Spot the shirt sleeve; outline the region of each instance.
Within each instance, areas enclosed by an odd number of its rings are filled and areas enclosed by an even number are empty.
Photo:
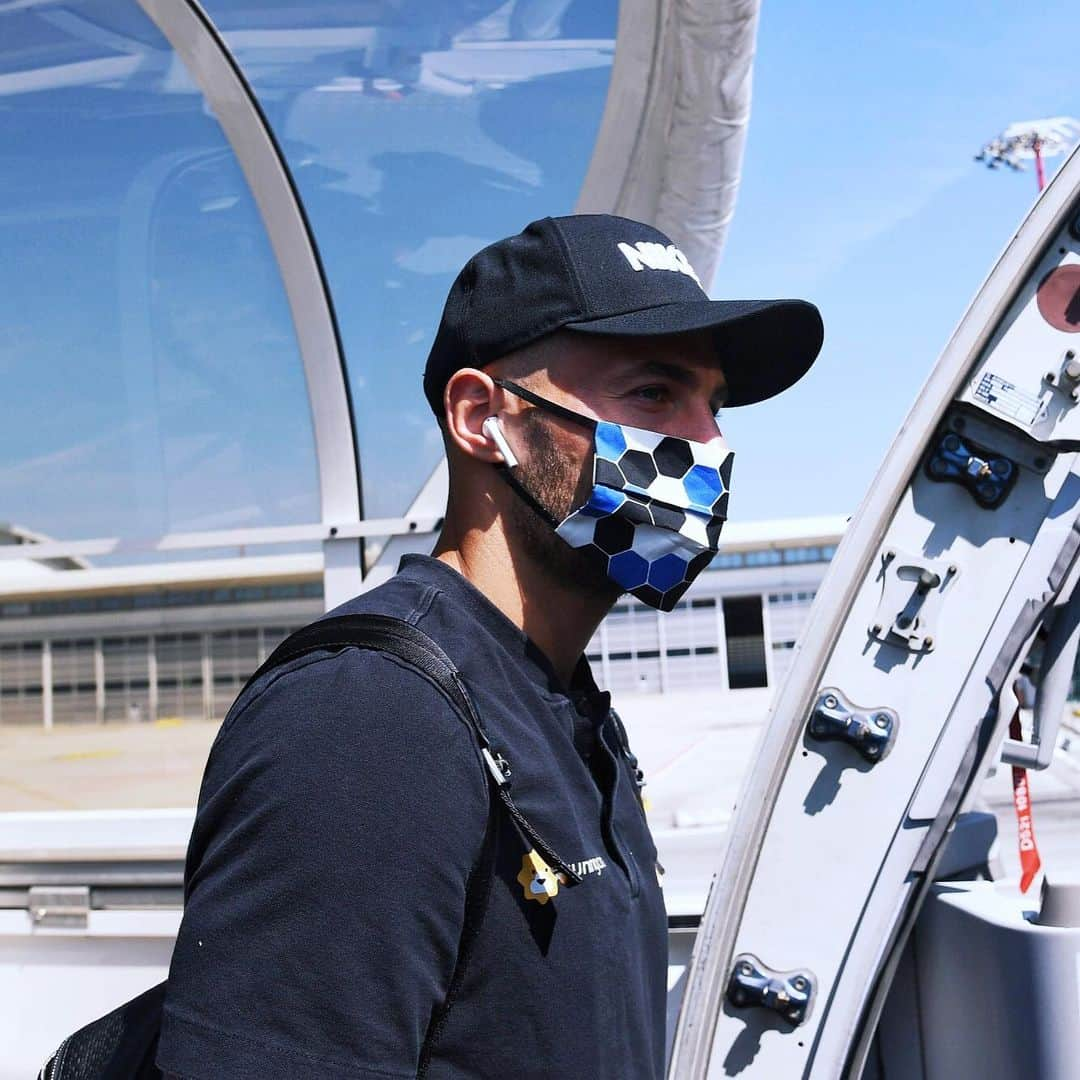
[[[185,908],[170,971],[158,1066],[187,1080],[414,1076],[428,1025],[446,997],[462,937],[467,883],[481,853],[490,807],[485,779],[473,735],[440,692],[415,671],[384,654],[349,649],[332,656],[324,654],[275,677],[226,720],[208,761],[188,855]]]

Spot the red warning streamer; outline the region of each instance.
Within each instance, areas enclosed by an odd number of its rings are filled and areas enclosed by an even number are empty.
[[[1021,867],[1020,891],[1025,894],[1042,865],[1033,828],[1027,772],[1024,768],[1012,766],[1013,797],[1018,824],[1019,851]],[[1009,729],[1010,738],[1018,741],[1022,740],[1022,733],[1019,708],[1010,722]]]

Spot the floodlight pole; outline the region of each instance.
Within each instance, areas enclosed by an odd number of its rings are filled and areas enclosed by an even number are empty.
[[[1037,135],[1035,135],[1032,142],[1032,148],[1034,156],[1038,189],[1040,193],[1044,190],[1046,184],[1044,167],[1042,153],[1042,139]]]

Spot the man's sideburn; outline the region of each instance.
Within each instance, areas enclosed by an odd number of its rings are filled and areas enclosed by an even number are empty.
[[[568,583],[589,594],[613,603],[624,591],[610,580],[601,561],[591,550],[570,547],[524,499],[515,496],[510,505],[510,529],[519,539],[524,553],[554,580],[564,584]],[[529,409],[522,417],[522,431],[529,459],[522,458],[517,477],[522,486],[558,521],[565,519],[576,504],[582,475],[558,448],[546,420],[537,409]],[[593,461],[590,452],[584,466],[591,484]]]

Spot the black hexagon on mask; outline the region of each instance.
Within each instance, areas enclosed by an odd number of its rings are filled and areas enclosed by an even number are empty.
[[[628,482],[642,489],[646,489],[656,478],[657,474],[656,466],[651,456],[646,452],[635,450],[629,450],[620,458],[619,465]]]
[[[604,458],[597,456],[595,460],[594,479],[595,483],[616,489],[621,490],[625,482],[625,477],[617,465]]]
[[[682,529],[686,519],[686,515],[684,511],[678,508],[654,503],[651,508],[653,520],[656,525],[662,528],[677,532]]]
[[[623,518],[615,516],[608,516],[597,521],[594,532],[593,543],[604,552],[610,556],[629,549],[632,545],[634,537],[634,527],[631,522]]]
[[[693,464],[693,457],[692,450],[685,440],[669,437],[661,440],[653,452],[653,456],[658,470],[661,475],[677,478],[682,478]]]

